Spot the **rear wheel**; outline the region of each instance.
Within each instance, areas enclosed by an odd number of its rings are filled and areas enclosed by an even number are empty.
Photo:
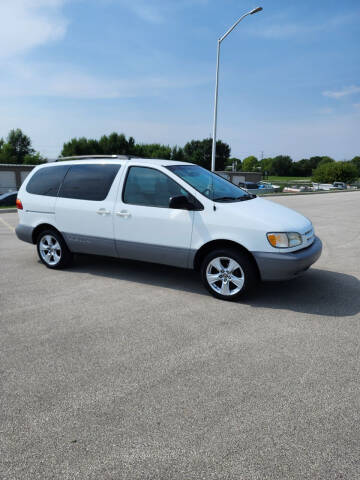
[[[47,230],[40,233],[37,240],[37,249],[40,260],[49,268],[54,269],[58,269],[66,267],[71,261],[72,255],[65,243],[62,237],[59,233],[54,230]]]
[[[253,288],[256,283],[258,278],[256,268],[252,260],[243,252],[231,249],[219,249],[209,253],[204,259],[202,263],[201,270],[202,279],[205,286],[210,293],[217,298],[230,301],[234,301],[247,294]]]

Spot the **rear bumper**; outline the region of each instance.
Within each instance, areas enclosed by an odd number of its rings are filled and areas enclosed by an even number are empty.
[[[312,245],[302,250],[291,253],[279,253],[253,252],[256,261],[260,272],[261,279],[264,281],[272,281],[287,280],[293,278],[307,270],[307,269],[319,259],[322,251],[322,243],[320,239],[316,237]]]
[[[20,224],[16,227],[15,232],[16,234],[19,239],[25,242],[33,244],[33,239],[32,237],[34,228],[29,226]]]

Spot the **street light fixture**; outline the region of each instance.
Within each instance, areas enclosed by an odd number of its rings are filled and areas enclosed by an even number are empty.
[[[232,32],[243,19],[249,15],[252,15],[259,12],[263,10],[263,7],[258,7],[241,16],[238,20],[223,36],[218,39],[217,48],[217,57],[216,74],[215,97],[214,113],[213,134],[212,152],[211,165],[211,171],[215,171],[216,146],[217,124],[218,95],[219,72],[220,54],[220,49],[222,41]]]

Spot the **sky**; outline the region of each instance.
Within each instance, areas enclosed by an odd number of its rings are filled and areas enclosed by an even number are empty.
[[[32,138],[34,148],[50,158],[58,156],[65,141],[82,136],[96,138],[114,131],[134,137],[137,142],[154,142],[182,146],[189,140],[210,137],[212,131],[217,39],[244,13],[259,5],[265,10],[248,17],[223,41],[221,49],[218,124],[218,137],[231,145],[233,157],[243,158],[252,154],[265,157],[286,154],[297,160],[316,155],[329,155],[337,160],[350,159],[360,154],[360,2],[356,0],[189,0],[0,0],[0,137],[5,137],[11,128],[20,128]]]

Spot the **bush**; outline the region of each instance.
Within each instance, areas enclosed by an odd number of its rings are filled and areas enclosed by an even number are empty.
[[[40,153],[36,152],[38,153],[31,154],[27,154],[24,158],[23,164],[26,165],[36,165],[44,163],[46,163],[46,159],[42,157]]]
[[[332,183],[338,181],[349,183],[357,179],[358,174],[356,166],[350,162],[332,162],[319,165],[313,172],[313,181],[317,182],[326,183]]]

